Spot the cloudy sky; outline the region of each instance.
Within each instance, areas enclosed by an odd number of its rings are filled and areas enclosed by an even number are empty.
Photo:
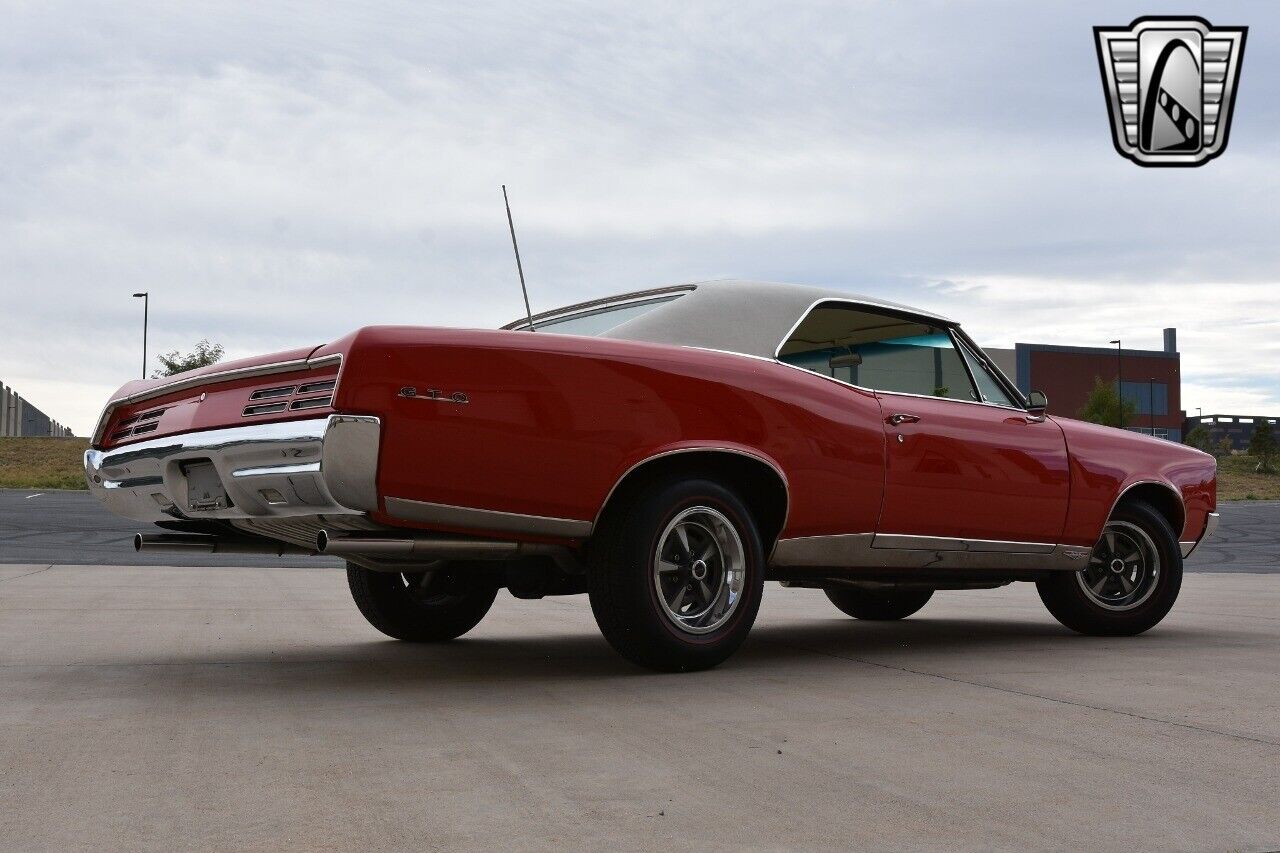
[[[702,278],[744,277],[828,285],[920,305],[960,318],[980,342],[999,347],[1022,341],[1159,348],[1161,327],[1178,326],[1183,357],[1183,407],[1208,411],[1280,412],[1280,57],[1280,7],[1270,3],[1203,2],[1192,10],[1217,23],[1251,26],[1228,152],[1202,169],[1139,169],[1112,149],[1090,27],[1189,9],[1127,3],[758,3],[748,2],[542,3],[73,3],[0,1],[0,380],[84,435],[109,393],[140,370],[141,290],[151,291],[151,352],[186,348],[207,337],[237,356],[324,342],[365,323],[496,326],[522,313],[499,186],[509,185],[535,311],[606,293]]]

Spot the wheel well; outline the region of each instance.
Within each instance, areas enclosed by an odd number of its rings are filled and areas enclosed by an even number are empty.
[[[1140,483],[1126,490],[1117,502],[1116,506],[1139,501],[1147,503],[1157,510],[1168,521],[1176,536],[1180,536],[1185,522],[1185,510],[1179,497],[1167,486],[1156,483]]]
[[[781,474],[771,465],[756,457],[734,451],[710,449],[682,451],[659,456],[641,463],[627,472],[614,488],[597,518],[596,528],[611,511],[624,504],[633,494],[658,478],[675,475],[690,477],[706,477],[734,490],[747,506],[757,524],[766,556],[770,553],[774,543],[782,531],[788,508],[787,486]]]

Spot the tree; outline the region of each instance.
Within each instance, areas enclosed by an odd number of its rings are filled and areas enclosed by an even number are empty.
[[[1271,428],[1270,424],[1266,418],[1255,419],[1255,428],[1248,447],[1249,454],[1259,460],[1255,470],[1261,473],[1275,473],[1271,463],[1280,449]]]
[[[1099,377],[1095,377],[1095,384],[1085,404],[1078,412],[1078,416],[1083,420],[1098,424],[1121,428],[1127,427],[1136,412],[1136,406],[1132,401],[1121,399],[1114,385],[1104,381]]]
[[[1198,425],[1187,433],[1184,439],[1184,443],[1196,449],[1206,452],[1211,452],[1212,440],[1211,435],[1208,429],[1202,425]]]
[[[1219,456],[1229,456],[1232,454],[1233,448],[1231,437],[1223,436],[1218,442],[1215,454]]]
[[[177,374],[213,364],[221,360],[225,352],[224,347],[219,344],[211,344],[206,338],[196,344],[194,351],[185,355],[175,351],[158,355],[158,359],[164,368],[152,374],[153,379]]]

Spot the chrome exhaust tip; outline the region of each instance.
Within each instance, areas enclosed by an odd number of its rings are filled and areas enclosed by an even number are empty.
[[[136,533],[133,538],[135,552],[148,551],[221,554],[253,554],[279,556],[293,555],[315,556],[317,552],[312,549],[264,538],[208,535],[204,534],[152,534]]]

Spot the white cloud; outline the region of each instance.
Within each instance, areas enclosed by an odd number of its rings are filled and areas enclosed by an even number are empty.
[[[964,319],[968,332],[985,345],[1008,347],[1018,342],[1104,347],[1119,336],[1128,348],[1162,350],[1162,328],[1178,327],[1182,379],[1181,405],[1188,411],[1257,413],[1280,411],[1280,397],[1266,365],[1280,364],[1280,314],[1261,320],[1258,308],[1274,301],[1275,285],[1262,283],[1215,283],[1154,286],[1151,290],[1168,294],[1148,306],[1136,305],[1133,296],[1117,285],[1078,280],[992,277],[924,285],[938,295],[931,303],[950,316]]]
[[[8,12],[0,54],[0,286],[8,322],[0,339],[0,376],[83,434],[111,389],[136,373],[140,319],[135,289],[153,293],[152,352],[220,340],[234,356],[328,340],[364,323],[386,322],[496,326],[521,312],[498,185],[509,183],[535,308],[644,285],[715,276],[756,277],[837,285],[943,309],[997,343],[1021,340],[1085,343],[1180,327],[1187,401],[1280,408],[1280,383],[1264,361],[1275,354],[1275,328],[1244,324],[1278,317],[1276,112],[1261,85],[1277,69],[1264,40],[1280,15],[1265,5],[1221,4],[1212,18],[1254,26],[1231,146],[1225,157],[1200,170],[1141,170],[1116,156],[1109,143],[1089,26],[1120,22],[1110,4],[530,4],[222,5],[213,11],[176,4],[22,5]]]

